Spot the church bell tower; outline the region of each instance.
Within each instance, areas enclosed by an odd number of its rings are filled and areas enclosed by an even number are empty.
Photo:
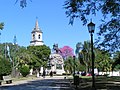
[[[31,33],[32,37],[32,41],[31,39],[30,44],[32,46],[39,46],[44,44],[43,40],[42,39],[42,35],[43,33],[39,27],[38,23],[38,19],[36,19],[35,26],[35,27]]]

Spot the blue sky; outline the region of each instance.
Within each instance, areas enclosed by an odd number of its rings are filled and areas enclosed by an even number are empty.
[[[0,22],[4,22],[5,24],[4,30],[2,31],[1,32],[0,41],[1,43],[6,42],[13,42],[13,38],[15,34],[17,38],[17,43],[22,46],[28,46],[30,45],[31,37],[31,32],[33,29],[35,25],[36,17],[38,17],[39,26],[43,32],[43,40],[45,44],[51,48],[54,43],[56,43],[60,46],[59,47],[67,46],[65,45],[69,46],[74,49],[77,42],[83,42],[87,40],[90,40],[90,36],[88,32],[87,26],[83,26],[81,21],[78,19],[76,19],[73,26],[69,25],[69,18],[66,17],[65,13],[65,9],[63,9],[63,5],[65,0],[32,0],[32,2],[28,1],[27,7],[23,9],[19,6],[19,1],[16,5],[15,2],[15,0],[1,0],[0,3],[0,12],[1,10],[0,18]],[[100,15],[99,13],[96,17],[89,17],[89,19],[92,18],[92,20],[95,24],[96,22],[96,30],[94,36],[94,38],[97,38],[96,32],[98,31],[98,27],[100,18],[99,19]]]

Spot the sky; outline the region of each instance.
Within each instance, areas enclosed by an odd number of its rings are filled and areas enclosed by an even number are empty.
[[[6,42],[10,42],[13,43],[14,36],[16,35],[17,39],[17,43],[21,46],[25,46],[26,47],[30,45],[31,37],[31,33],[33,29],[35,26],[36,17],[38,18],[39,26],[43,33],[43,38],[44,44],[52,48],[53,44],[58,44],[59,48],[63,47],[64,46],[69,46],[75,50],[75,47],[78,42],[82,42],[83,43],[85,41],[90,40],[90,37],[87,26],[83,26],[81,21],[78,19],[75,20],[73,25],[69,25],[69,17],[68,19],[65,13],[66,10],[63,8],[64,2],[66,0],[32,0],[32,2],[31,2],[28,0],[27,1],[27,7],[26,7],[22,9],[19,4],[20,4],[19,2],[15,4],[15,1],[17,0],[1,0],[0,3],[0,22],[4,22],[5,25],[3,30],[1,31],[0,42],[2,43]],[[89,17],[90,20],[92,18],[92,20],[96,25],[96,30],[94,35],[94,39],[97,38],[96,32],[97,34],[98,30],[100,13],[96,17]]]

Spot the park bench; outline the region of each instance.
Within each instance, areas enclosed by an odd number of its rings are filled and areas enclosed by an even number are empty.
[[[11,76],[7,75],[9,76],[3,76],[3,80],[7,82],[5,83],[8,84],[12,83],[12,79]]]

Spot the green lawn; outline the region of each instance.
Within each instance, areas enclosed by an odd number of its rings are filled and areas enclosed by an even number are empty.
[[[16,78],[12,78],[13,81],[17,81],[24,80],[30,80],[38,78],[34,75],[31,76],[25,76],[27,77],[20,76]]]
[[[95,76],[95,86],[97,90],[120,90],[120,77],[118,76],[107,77],[105,76]],[[94,90],[91,88],[92,84],[92,77],[88,76],[80,76],[81,79],[82,77],[82,82],[80,83],[78,87],[80,88],[77,90],[81,89],[79,90]],[[75,87],[74,84],[73,87]],[[71,80],[73,79],[72,77]]]

